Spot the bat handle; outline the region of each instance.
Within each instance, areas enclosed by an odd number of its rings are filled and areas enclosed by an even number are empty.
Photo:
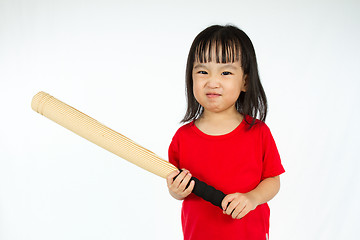
[[[196,195],[211,203],[216,206],[220,207],[222,210],[222,208],[221,204],[226,195],[221,191],[216,189],[213,187],[201,181],[194,177],[191,177],[191,179],[186,187],[188,187],[192,179],[193,180],[195,181],[195,185],[193,190],[192,192]],[[180,172],[182,171],[181,169]]]

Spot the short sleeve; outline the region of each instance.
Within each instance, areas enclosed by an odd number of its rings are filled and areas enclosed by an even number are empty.
[[[169,162],[178,168],[179,168],[179,154],[178,147],[179,149],[178,142],[178,136],[176,133],[173,137],[168,150],[168,156]]]
[[[282,165],[279,153],[275,142],[270,130],[266,124],[264,124],[262,128],[262,139],[263,159],[262,180],[266,178],[273,177],[277,176],[285,172],[285,170]]]

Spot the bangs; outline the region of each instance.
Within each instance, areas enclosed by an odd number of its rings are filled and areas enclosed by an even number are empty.
[[[232,63],[241,60],[241,49],[239,41],[236,39],[226,39],[225,37],[221,38],[217,36],[213,36],[209,39],[204,39],[196,46],[194,54],[194,60],[201,63],[205,63],[214,61],[217,63]]]

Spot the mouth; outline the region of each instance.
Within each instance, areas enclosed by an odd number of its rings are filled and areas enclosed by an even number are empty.
[[[220,97],[222,95],[218,93],[207,93],[206,96],[210,98]]]

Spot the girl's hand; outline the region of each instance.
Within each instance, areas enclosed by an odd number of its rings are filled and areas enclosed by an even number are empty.
[[[178,200],[182,200],[186,198],[192,191],[194,187],[195,183],[194,181],[191,181],[189,186],[186,189],[186,187],[189,182],[191,178],[191,173],[187,170],[183,169],[183,170],[180,174],[180,171],[174,171],[168,175],[167,180],[167,185],[169,189],[170,194],[176,199]],[[177,178],[174,180],[175,176]]]
[[[246,214],[255,209],[258,205],[258,204],[254,195],[250,193],[234,193],[228,195],[223,199],[222,204],[223,213],[229,215],[231,215],[233,219],[240,219],[246,215]]]

